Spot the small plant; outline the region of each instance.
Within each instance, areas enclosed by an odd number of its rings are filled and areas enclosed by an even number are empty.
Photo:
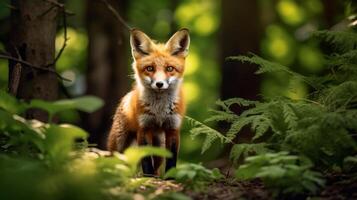
[[[284,194],[296,195],[299,194],[315,194],[320,187],[324,186],[325,181],[324,180],[321,173],[311,170],[312,165],[310,161],[293,155],[289,155],[288,152],[279,152],[277,153],[268,153],[260,155],[248,157],[246,160],[245,164],[241,165],[236,171],[236,177],[241,180],[258,178],[262,179],[266,186],[273,190],[275,195]]]
[[[112,155],[108,152],[88,148],[86,140],[88,134],[79,127],[69,124],[44,123],[36,120],[28,120],[20,116],[29,108],[39,108],[48,112],[51,117],[59,112],[70,109],[77,109],[87,112],[93,112],[101,106],[102,101],[94,97],[84,97],[71,100],[62,100],[54,102],[46,102],[39,100],[33,100],[29,103],[20,101],[3,91],[0,92],[0,199],[79,199],[132,199],[132,191],[136,186],[129,184],[138,171],[137,167],[141,159],[146,156],[153,156],[170,157],[171,153],[164,149],[149,147],[135,147],[129,148],[122,154],[116,153]]]
[[[165,178],[173,178],[177,181],[184,184],[186,186],[195,190],[199,190],[204,188],[207,184],[213,181],[223,178],[223,175],[218,171],[220,170],[216,169],[210,170],[199,164],[194,164],[191,163],[187,164],[183,164],[178,166],[178,167],[171,169],[165,174]]]

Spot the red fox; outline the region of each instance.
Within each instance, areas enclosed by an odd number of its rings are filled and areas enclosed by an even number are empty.
[[[156,43],[149,38],[145,33],[134,28],[131,32],[130,41],[132,53],[134,60],[132,67],[135,73],[135,84],[130,92],[123,97],[116,111],[113,121],[112,127],[108,138],[107,147],[109,151],[116,151],[123,152],[135,139],[138,145],[144,145],[161,146],[166,147],[174,155],[166,160],[165,172],[176,165],[177,157],[179,149],[180,139],[180,127],[185,111],[185,105],[183,97],[182,87],[183,75],[185,67],[185,59],[188,54],[190,39],[188,29],[182,29],[178,31],[164,44]],[[158,175],[158,171],[163,159],[160,157],[147,157],[142,160],[142,168],[144,175]]]

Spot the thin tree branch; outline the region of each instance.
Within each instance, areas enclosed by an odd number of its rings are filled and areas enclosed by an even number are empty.
[[[67,36],[67,16],[68,12],[66,10],[65,5],[56,1],[50,0],[42,0],[49,3],[57,7],[61,10],[63,19],[63,25],[64,33],[63,38],[64,36],[64,41],[62,46],[55,58],[53,62],[45,66],[46,67],[52,66],[56,64],[57,60],[58,61],[67,45],[67,41],[70,39]],[[70,13],[73,14],[75,13]]]
[[[60,79],[66,81],[72,81],[68,79],[63,77],[54,70],[51,68],[46,68],[46,66],[43,67],[34,65],[26,61],[24,61],[20,59],[13,57],[5,53],[0,53],[0,59],[5,59],[14,61],[25,65],[22,66],[32,67],[30,68],[39,70],[44,71],[45,71],[53,73]]]
[[[20,81],[21,76],[22,66],[18,61],[13,67],[13,69],[11,73],[12,78],[10,79],[9,90],[10,94],[14,95],[15,97],[17,94],[17,93]],[[14,49],[19,60],[23,60],[21,55],[17,47],[14,44]]]
[[[107,0],[101,0],[112,13],[119,22],[129,31],[130,31],[132,30],[131,25],[130,27],[126,21],[125,21],[114,7],[109,4]]]
[[[51,0],[42,0],[51,4],[55,7],[57,7],[63,10],[64,10],[64,12],[68,15],[75,15],[75,13],[65,9],[65,5],[61,3]],[[53,7],[50,8],[50,9],[51,10]],[[48,12],[47,10],[46,12]]]
[[[64,41],[62,46],[53,63],[53,65],[56,63],[62,54],[64,50],[67,45],[67,41],[70,39],[67,37],[67,24],[66,15],[64,7],[62,9],[63,16],[63,20],[64,36]]]

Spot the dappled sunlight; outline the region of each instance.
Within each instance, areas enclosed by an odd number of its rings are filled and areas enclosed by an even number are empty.
[[[205,4],[202,5],[201,3],[197,2],[188,2],[181,4],[176,10],[175,14],[175,18],[179,21],[180,24],[187,25],[205,9]]]
[[[282,63],[283,64],[289,64],[293,61],[294,57],[295,45],[292,38],[291,37],[283,28],[277,25],[271,25],[267,27],[266,32],[266,37],[263,41],[262,46],[263,52],[267,54],[268,56],[273,58],[273,59]]]
[[[274,56],[276,56],[278,58],[282,58],[287,55],[288,51],[288,42],[287,44],[286,40],[276,37],[277,38],[273,38],[270,42],[269,48],[270,52],[272,52]]]
[[[217,21],[217,17],[209,13],[205,13],[197,18],[194,23],[194,30],[195,30],[197,34],[204,36],[208,35],[212,33],[217,30],[218,25]]]
[[[211,1],[195,1],[191,2],[184,3],[177,8],[175,15],[175,17],[179,22],[183,26],[188,27],[192,27],[194,32],[199,35],[206,36],[211,34],[217,30],[218,26],[218,19],[217,15],[213,15],[215,10],[214,6],[218,6]]]
[[[191,104],[193,101],[197,100],[200,96],[200,90],[198,86],[195,82],[185,81],[183,85],[184,91],[184,96],[187,103],[187,104]]]
[[[78,176],[91,176],[96,175],[97,171],[97,167],[95,162],[95,158],[94,156],[90,157],[88,155],[84,155],[82,158],[78,158],[72,161],[74,162],[70,163],[70,168],[69,170]]]
[[[307,45],[303,45],[299,48],[298,57],[300,64],[301,62],[301,67],[307,71],[311,73],[317,73],[324,69],[323,62],[324,58],[320,50],[317,48],[313,46]]]
[[[294,100],[299,100],[307,97],[308,94],[308,90],[306,84],[300,80],[296,79],[291,79],[289,82],[288,87],[285,93],[286,96]]]
[[[303,22],[305,15],[304,11],[295,1],[291,0],[280,0],[278,4],[277,3],[277,8],[278,12],[283,20],[288,24],[293,25],[297,25]]]
[[[194,75],[194,74],[198,69],[200,65],[200,59],[198,54],[191,48],[190,51],[189,55],[186,60],[185,73],[185,75]]]
[[[56,64],[57,70],[62,71],[71,68],[84,69],[84,61],[86,58],[86,54],[88,45],[88,41],[87,34],[82,31],[72,28],[67,28],[67,39],[68,37],[67,45],[60,58]],[[63,29],[57,34],[56,39],[56,52],[58,53],[62,47],[64,40]]]

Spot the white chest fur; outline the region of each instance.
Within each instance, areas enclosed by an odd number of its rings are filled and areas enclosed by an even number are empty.
[[[177,113],[175,111],[175,104],[178,102],[179,98],[176,90],[170,90],[158,92],[151,90],[146,90],[140,98],[140,100],[144,106],[146,112],[139,116],[139,125],[142,127],[150,127],[171,129],[177,129],[181,125],[181,121],[182,117]]]

